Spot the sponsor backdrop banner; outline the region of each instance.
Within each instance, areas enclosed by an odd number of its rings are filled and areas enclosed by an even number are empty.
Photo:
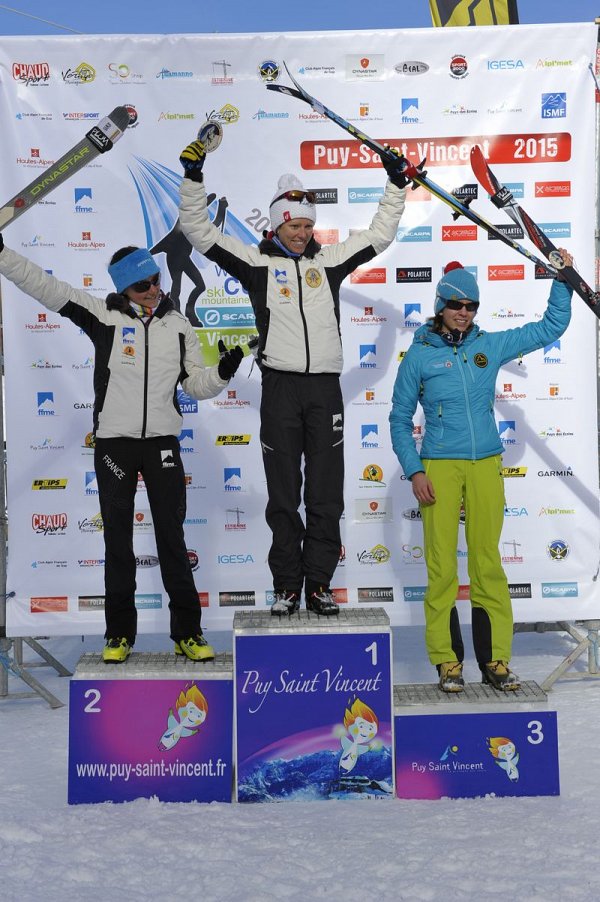
[[[207,365],[216,361],[217,340],[245,344],[254,331],[254,314],[243,286],[181,243],[176,221],[181,151],[209,115],[223,124],[223,142],[204,167],[216,225],[245,242],[257,243],[268,224],[268,205],[280,173],[294,172],[319,193],[317,236],[322,243],[338,241],[370,223],[385,182],[377,156],[304,104],[265,89],[270,81],[286,82],[283,60],[309,91],[373,137],[398,147],[415,163],[426,157],[431,178],[449,190],[467,184],[477,210],[514,234],[514,228],[478,189],[468,163],[471,145],[479,142],[498,175],[558,245],[566,245],[589,280],[594,270],[595,188],[595,89],[589,67],[596,54],[596,28],[590,23],[569,25],[256,35],[122,36],[5,38],[0,53],[3,154],[0,189],[6,200],[59,157],[117,104],[129,107],[131,124],[120,142],[5,230],[6,243],[51,272],[102,300],[112,288],[105,269],[112,250],[131,243],[151,248],[173,293],[196,325]],[[432,313],[433,290],[445,263],[456,258],[475,272],[483,292],[479,324],[498,331],[542,317],[550,284],[534,266],[466,221],[454,221],[448,208],[421,189],[411,192],[394,246],[345,282],[341,315],[345,357],[346,463],[344,542],[333,584],[340,603],[384,605],[393,624],[420,623],[426,578],[421,525],[413,496],[390,447],[388,420],[393,381],[416,328]],[[89,634],[103,632],[103,543],[92,448],[92,345],[77,329],[2,281],[6,361],[9,540],[7,617],[9,635]],[[598,617],[594,578],[598,564],[598,496],[595,319],[576,297],[572,323],[564,338],[499,372],[495,413],[506,456],[506,522],[500,545],[519,621]],[[271,604],[271,582],[266,560],[270,536],[262,518],[266,499],[259,438],[259,374],[248,356],[227,390],[209,403],[179,397],[185,415],[180,439],[188,481],[187,543],[207,629],[229,626],[236,608]],[[167,601],[160,579],[147,494],[140,480],[134,525],[140,631],[165,632],[168,624]],[[462,530],[458,550],[462,599],[468,599],[467,552]],[[415,439],[423,438],[421,413],[415,417]],[[470,617],[467,600],[458,604],[462,617]]]

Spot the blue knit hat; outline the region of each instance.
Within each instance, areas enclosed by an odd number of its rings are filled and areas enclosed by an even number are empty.
[[[108,267],[108,272],[115,286],[117,292],[121,293],[135,282],[146,279],[161,271],[154,258],[146,248],[139,248]]]
[[[434,311],[436,315],[444,309],[447,300],[474,301],[479,302],[479,289],[476,280],[472,274],[463,268],[460,263],[453,261],[444,268],[444,274],[437,285]]]

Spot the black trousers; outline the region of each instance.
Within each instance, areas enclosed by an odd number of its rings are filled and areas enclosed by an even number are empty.
[[[105,543],[105,596],[106,638],[126,637],[131,645],[136,637],[137,613],[135,606],[136,561],[133,545],[134,501],[138,480],[138,472],[142,474],[147,491],[163,585],[169,598],[171,638],[176,641],[200,633],[201,610],[186,547],[183,526],[186,513],[185,477],[177,438],[173,435],[149,439],[112,438],[96,440],[95,466]]]
[[[339,376],[334,374],[303,375],[262,369],[261,440],[268,495],[265,518],[272,532],[272,543],[268,557],[275,591],[302,591],[303,583],[329,586],[340,557],[341,539],[339,522],[343,511],[344,458],[343,453],[343,404]],[[303,496],[306,524],[299,513],[304,475]]]

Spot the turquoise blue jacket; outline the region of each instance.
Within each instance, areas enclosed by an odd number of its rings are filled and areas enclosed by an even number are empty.
[[[543,319],[517,328],[489,333],[474,325],[462,343],[457,346],[448,345],[428,324],[421,326],[414,335],[413,342],[399,368],[394,387],[390,423],[393,449],[407,478],[424,469],[421,459],[480,459],[502,453],[503,447],[500,440],[494,416],[495,386],[499,369],[512,359],[542,348],[556,340],[565,332],[570,320],[572,291],[565,283],[554,280]],[[425,435],[419,456],[413,437],[413,416],[419,402],[425,414]]]

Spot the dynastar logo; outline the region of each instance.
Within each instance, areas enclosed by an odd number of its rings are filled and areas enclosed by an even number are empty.
[[[50,172],[44,175],[44,177],[30,189],[31,195],[35,197],[44,189],[53,185],[56,180],[64,176],[77,164],[90,154],[90,147],[84,146],[57,166]]]

